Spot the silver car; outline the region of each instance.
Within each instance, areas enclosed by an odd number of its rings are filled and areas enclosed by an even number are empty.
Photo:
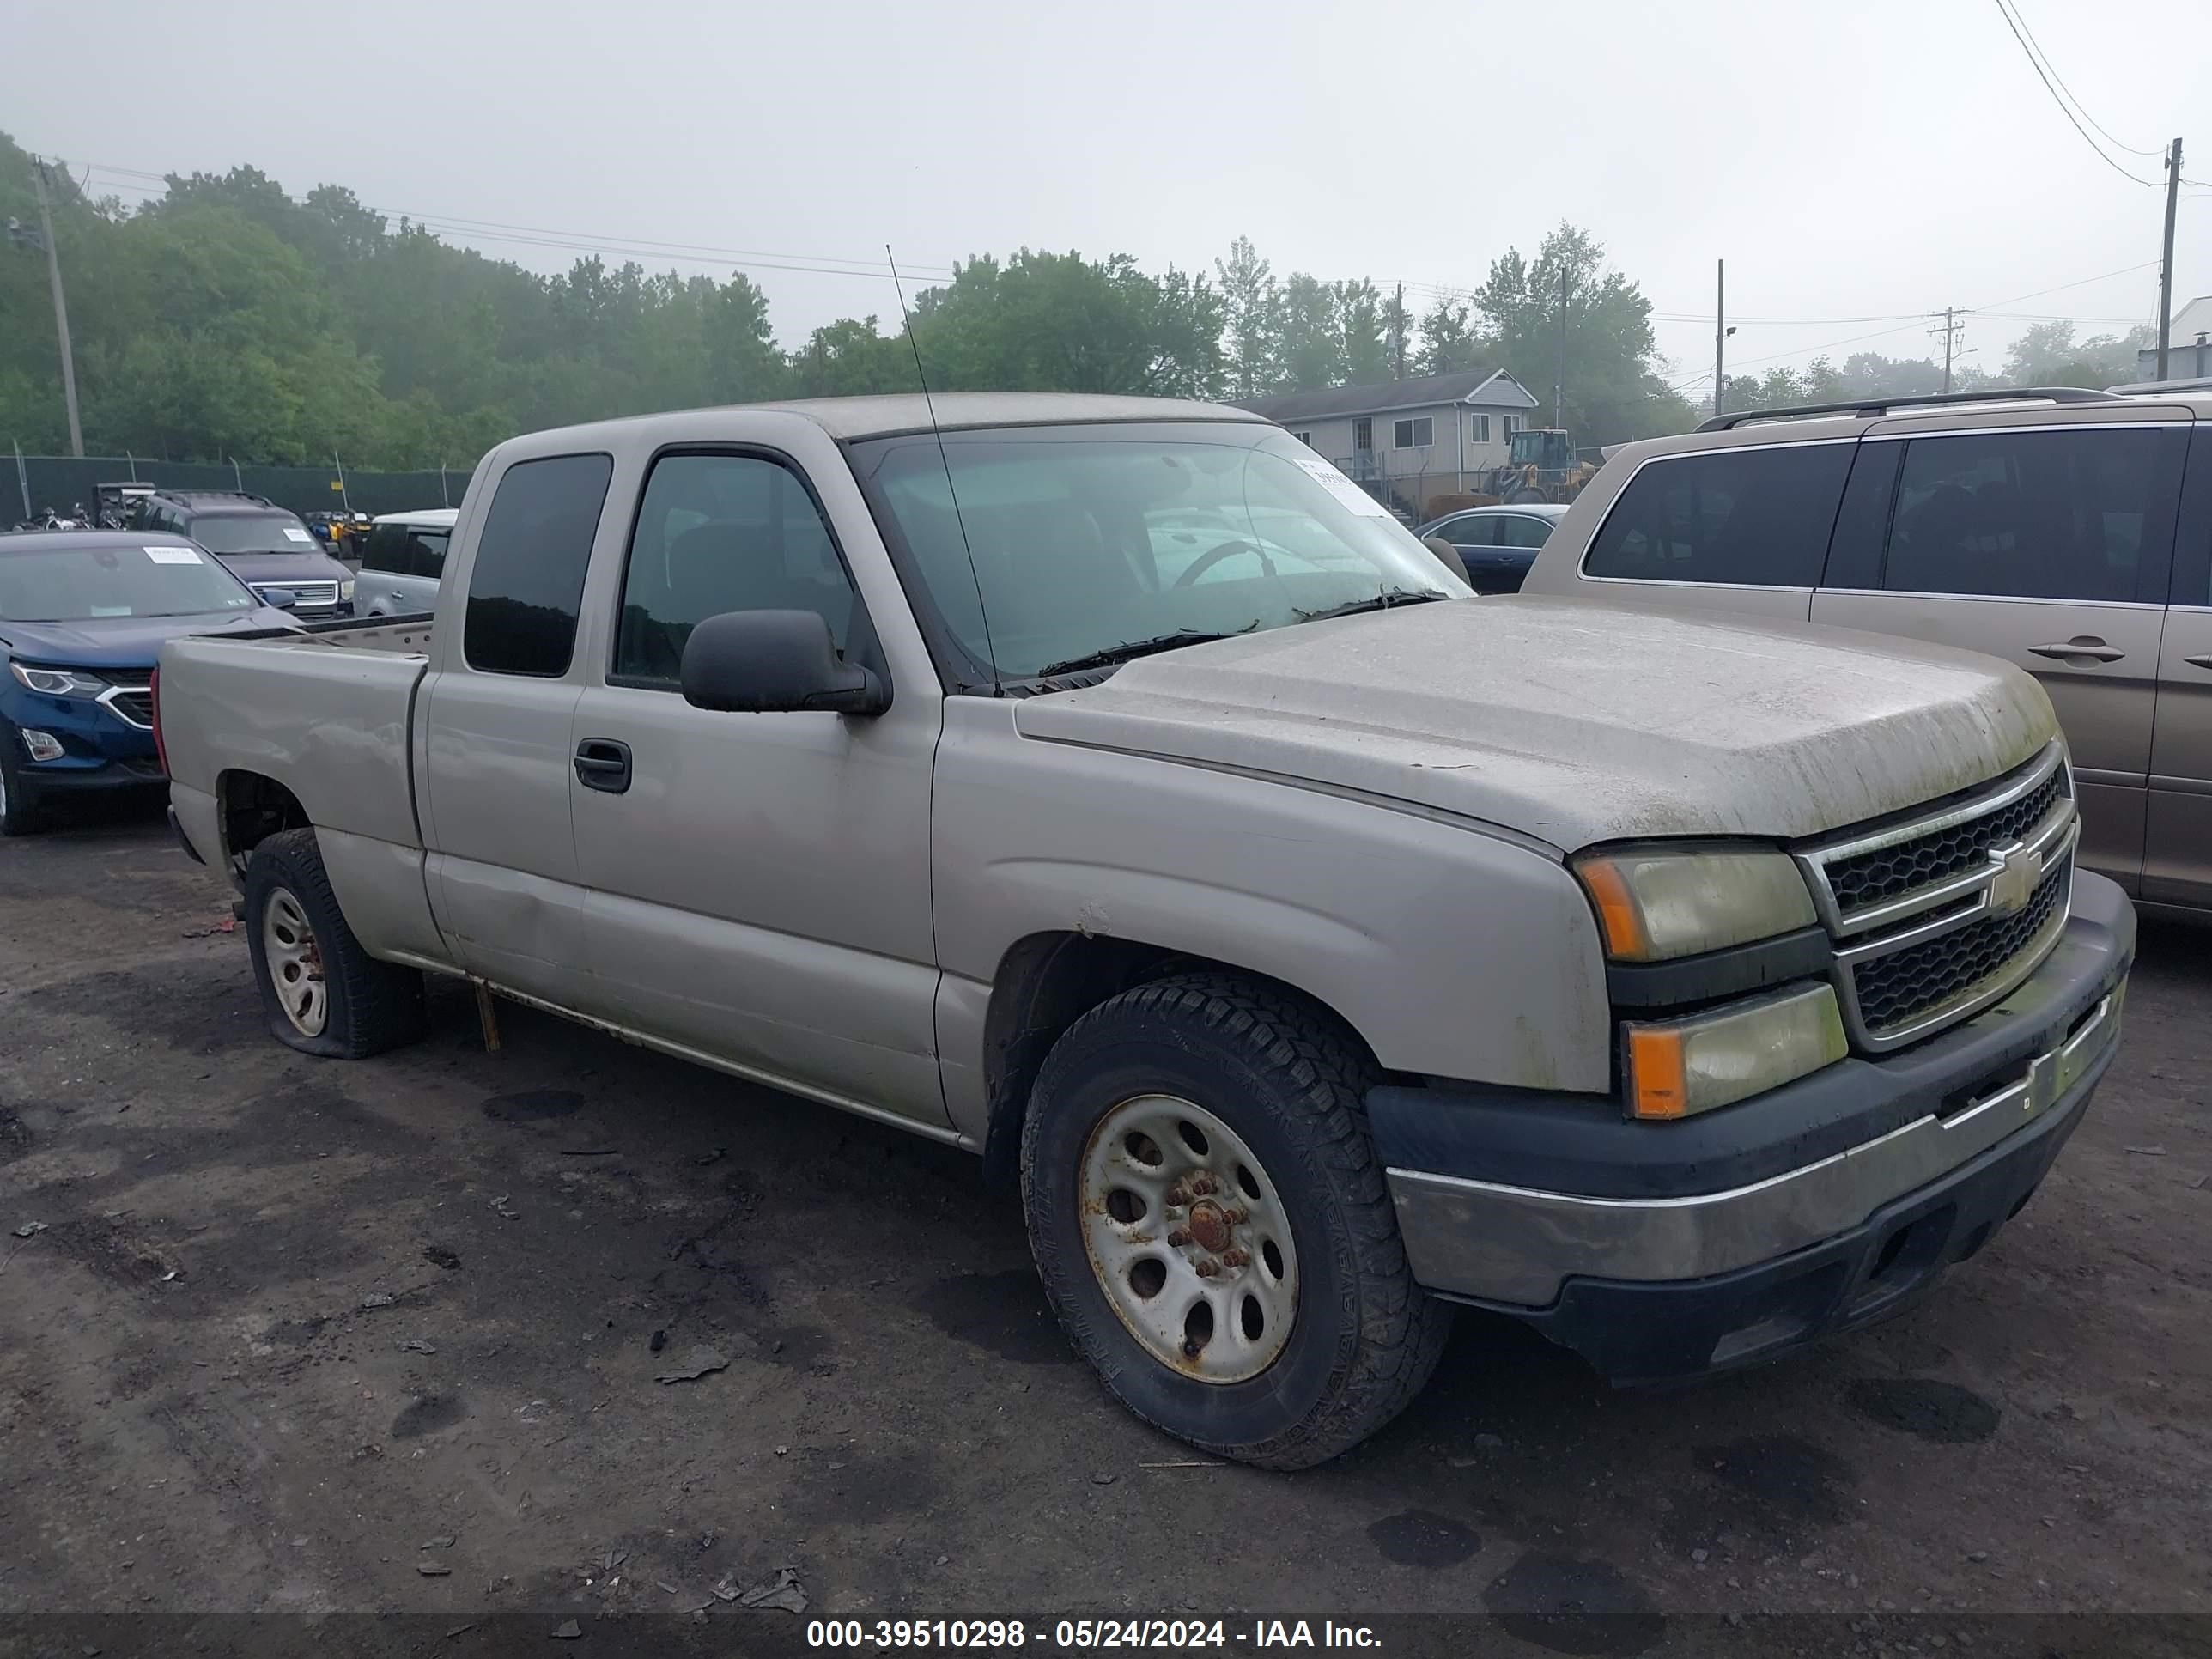
[[[361,616],[392,617],[422,614],[433,611],[458,509],[438,508],[381,515],[374,519],[364,544],[356,586],[356,611]]]

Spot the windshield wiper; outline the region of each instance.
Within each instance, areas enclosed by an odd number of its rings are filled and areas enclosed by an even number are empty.
[[[1414,604],[1444,600],[1453,596],[1436,592],[1393,589],[1385,591],[1370,598],[1314,611],[1298,613],[1300,622],[1304,623],[1395,608]]]
[[[1136,641],[1126,642],[1079,657],[1049,665],[1036,672],[1034,678],[1040,678],[1115,665],[1145,656],[1196,644],[1235,637],[1239,634],[1249,633],[1258,625],[1256,621],[1232,633],[1179,631]]]

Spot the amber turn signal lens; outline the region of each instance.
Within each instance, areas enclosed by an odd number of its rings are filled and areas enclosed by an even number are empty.
[[[1607,860],[1592,860],[1581,866],[1580,875],[1596,908],[1608,956],[1621,960],[1640,960],[1648,954],[1649,945],[1639,910],[1620,866]]]
[[[1661,1023],[1630,1023],[1623,1025],[1624,1079],[1628,1114],[1638,1120],[1670,1121],[1711,1109],[1780,1085],[1844,1058],[1849,1050],[1832,987],[1820,983],[1746,999],[1686,1018]]]

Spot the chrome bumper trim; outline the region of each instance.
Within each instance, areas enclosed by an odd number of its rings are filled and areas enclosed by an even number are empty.
[[[1633,1200],[1584,1197],[1393,1168],[1388,1176],[1414,1277],[1430,1289],[1534,1308],[1551,1304],[1569,1276],[1650,1282],[1698,1279],[1754,1265],[1820,1243],[1863,1223],[1876,1210],[1948,1174],[2051,1113],[2117,1039],[2126,987],[2124,980],[2089,1010],[2060,1044],[2027,1061],[2021,1076],[1947,1116],[1926,1115],[1878,1138],[1812,1164],[1735,1189],[1678,1198]]]

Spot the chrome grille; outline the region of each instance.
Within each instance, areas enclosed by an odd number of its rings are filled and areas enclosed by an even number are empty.
[[[1822,921],[1837,941],[1835,982],[1851,1040],[1863,1052],[1886,1052],[1963,1020],[2002,998],[2040,963],[2063,930],[2070,903],[2078,815],[2062,746],[2055,742],[2026,765],[1978,791],[1904,819],[1798,851]]]
[[[289,592],[295,596],[297,607],[304,609],[335,606],[338,602],[338,584],[333,580],[313,580],[298,582],[270,581],[251,585],[257,595],[264,597],[271,592]]]
[[[118,684],[111,686],[99,699],[127,724],[142,730],[152,730],[154,724],[154,708],[150,687]]]
[[[2072,873],[2070,859],[2044,877],[2024,908],[2007,916],[1986,915],[1966,925],[1857,963],[1849,969],[1858,1016],[1867,1031],[1878,1039],[1927,1024],[1951,1002],[1971,1002],[1992,979],[2000,979],[2051,929],[2054,920],[2063,925]]]
[[[1839,910],[1845,915],[1889,903],[1981,865],[1990,848],[2022,839],[2042,821],[2063,794],[2061,772],[2054,768],[2031,792],[1983,817],[1971,818],[1894,845],[1827,862],[1827,878]]]

